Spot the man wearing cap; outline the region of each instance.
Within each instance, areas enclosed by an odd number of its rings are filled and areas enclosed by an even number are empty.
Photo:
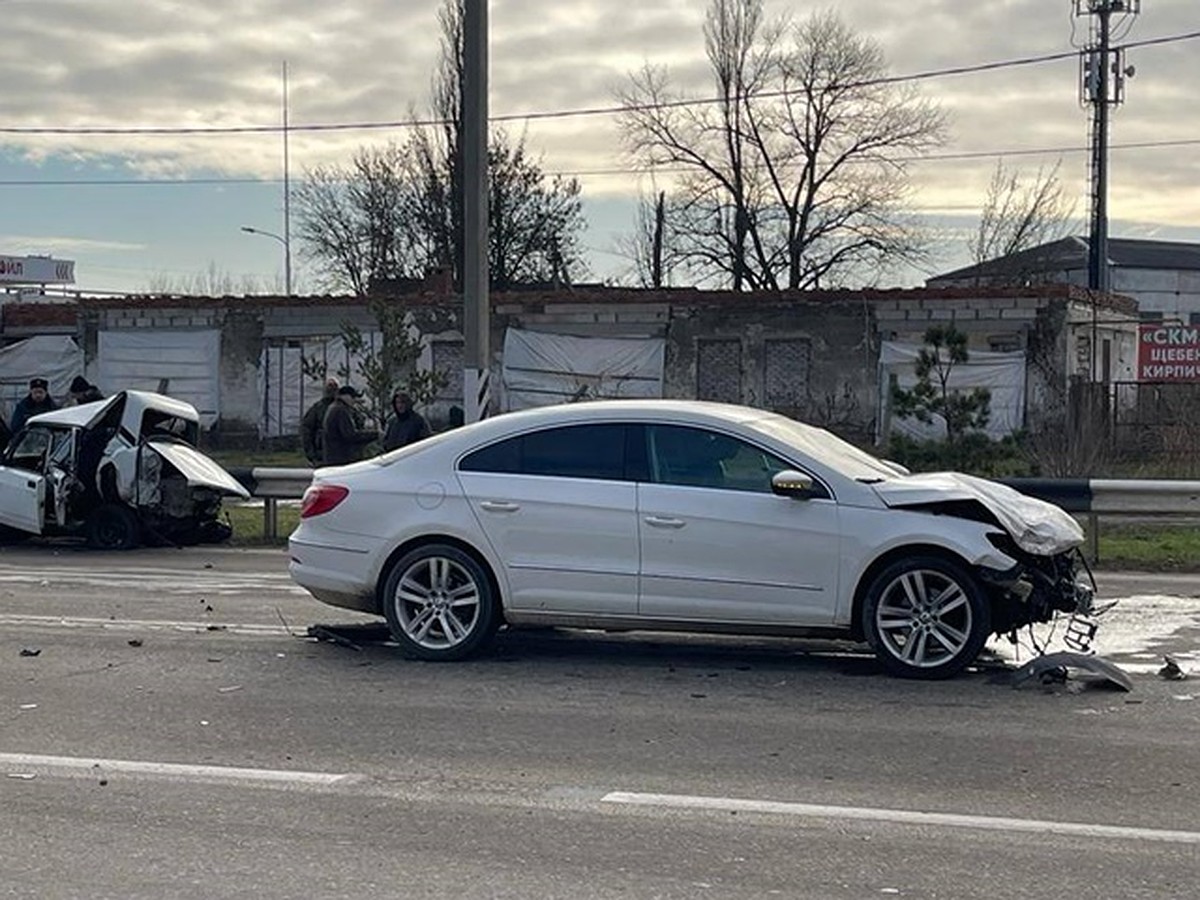
[[[18,402],[14,410],[11,423],[11,431],[14,436],[23,428],[26,422],[30,417],[55,410],[58,406],[48,393],[48,380],[39,376],[30,380],[28,394]]]
[[[325,465],[341,465],[361,460],[363,448],[378,437],[378,431],[360,429],[355,421],[353,402],[363,395],[354,386],[346,385],[338,389],[335,400],[329,406],[325,414],[323,426],[323,461]]]
[[[69,398],[64,405],[71,406],[92,402],[104,399],[103,395],[96,386],[91,384],[82,376],[75,376],[68,390]]]
[[[338,380],[329,377],[325,384],[323,394],[305,413],[301,422],[301,437],[304,454],[314,467],[323,464],[323,434],[325,414],[335,400],[339,386]]]

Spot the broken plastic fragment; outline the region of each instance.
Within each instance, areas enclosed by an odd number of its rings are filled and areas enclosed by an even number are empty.
[[[1115,665],[1097,656],[1063,651],[1036,657],[1013,672],[1010,678],[1010,683],[1014,688],[1035,677],[1043,683],[1056,678],[1056,670],[1082,669],[1102,677],[1113,686],[1125,691],[1132,691],[1133,684],[1127,673]]]

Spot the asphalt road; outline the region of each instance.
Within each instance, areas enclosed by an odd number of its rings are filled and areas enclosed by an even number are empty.
[[[1200,865],[1200,680],[1166,681],[1153,674],[1165,651],[1190,661],[1198,646],[1200,582],[1188,577],[1099,575],[1102,595],[1126,598],[1112,614],[1113,658],[1134,671],[1134,692],[1121,694],[1080,677],[1058,686],[1007,687],[995,661],[950,682],[923,684],[886,678],[859,648],[801,642],[545,632],[502,634],[493,652],[476,662],[442,665],[404,661],[366,618],[320,606],[290,584],[281,551],[156,550],[103,556],[63,546],[0,550],[0,896],[19,897],[788,897],[1191,897]],[[342,623],[359,649],[306,637],[313,623]]]

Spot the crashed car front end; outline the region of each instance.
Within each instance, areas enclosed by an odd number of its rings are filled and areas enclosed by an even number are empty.
[[[1020,493],[998,483],[953,472],[904,477],[877,487],[888,507],[968,520],[993,527],[987,534],[989,542],[1014,564],[1003,568],[977,566],[975,571],[991,600],[993,634],[1010,635],[1027,626],[1049,622],[1061,614],[1071,618],[1063,640],[1075,650],[1086,651],[1095,633],[1095,583],[1080,551],[1085,536],[1077,521],[1058,506]]]

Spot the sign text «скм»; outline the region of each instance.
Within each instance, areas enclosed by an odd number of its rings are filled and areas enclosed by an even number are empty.
[[[1168,325],[1156,323],[1139,325],[1138,364],[1138,380],[1146,382],[1165,381],[1200,381],[1200,328]]]

